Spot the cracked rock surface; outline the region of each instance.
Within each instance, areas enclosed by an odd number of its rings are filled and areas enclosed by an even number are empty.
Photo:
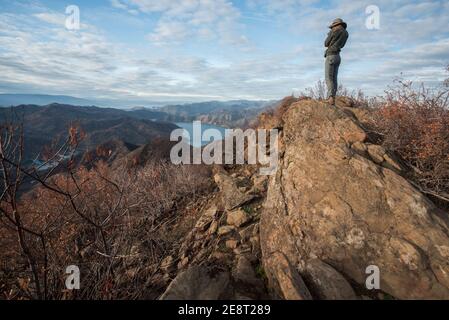
[[[267,196],[260,221],[260,240],[264,265],[270,287],[282,288],[286,279],[279,271],[278,259],[271,258],[282,254],[291,266],[306,275],[308,265],[317,258],[332,269],[322,266],[313,268],[314,279],[320,279],[319,272],[326,278],[326,273],[337,271],[355,283],[364,285],[366,277],[365,270],[369,265],[379,266],[381,290],[399,299],[449,299],[449,221],[447,213],[442,212],[428,199],[399,174],[401,166],[380,147],[369,143],[369,138],[362,125],[349,109],[344,107],[331,108],[322,102],[305,100],[291,104],[283,116],[282,155],[278,171],[269,179]],[[321,290],[321,294],[339,298],[354,296],[345,281],[339,281],[343,295],[337,295],[335,285]],[[281,289],[278,295],[284,295]]]

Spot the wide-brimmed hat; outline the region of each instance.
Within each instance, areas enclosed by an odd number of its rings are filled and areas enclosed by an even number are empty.
[[[342,20],[341,18],[336,18],[338,19],[335,19],[329,27],[330,28],[332,28],[338,25],[341,25],[345,28],[347,28],[347,23]]]

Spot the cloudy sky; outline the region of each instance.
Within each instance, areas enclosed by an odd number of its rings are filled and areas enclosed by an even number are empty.
[[[192,101],[246,99],[276,99],[311,86],[323,77],[323,41],[328,31],[327,26],[336,16],[347,20],[350,39],[343,53],[340,75],[342,83],[351,89],[361,89],[372,95],[381,94],[394,78],[400,76],[434,85],[446,78],[444,66],[449,64],[449,1],[377,0],[235,0],[69,0],[0,0],[0,93],[27,93],[62,94],[93,99],[103,98],[125,100],[172,101]],[[80,10],[80,30],[68,30],[66,8],[75,4]],[[379,7],[379,30],[367,28],[367,17],[375,17],[365,10],[372,5]]]

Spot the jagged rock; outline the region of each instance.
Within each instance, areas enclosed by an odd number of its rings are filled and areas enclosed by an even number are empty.
[[[244,241],[248,241],[253,235],[253,233],[255,226],[254,224],[251,224],[240,231],[239,234],[243,242]]]
[[[208,228],[214,219],[216,215],[218,210],[216,206],[212,206],[203,212],[203,213],[197,222],[194,228],[204,231]]]
[[[218,235],[223,236],[228,234],[235,230],[235,227],[233,226],[223,226],[218,229]]]
[[[187,248],[181,252],[180,259],[182,260],[189,256],[189,254],[190,250]]]
[[[291,104],[300,100],[300,99],[296,98],[293,96],[289,96],[280,101],[276,107],[271,111],[267,112],[263,112],[259,115],[258,120],[258,127],[264,129],[271,129],[275,128],[280,129],[283,127],[282,115],[288,108]]]
[[[253,250],[260,247],[260,240],[258,235],[256,236],[254,236],[250,238],[250,242],[252,246]]]
[[[232,271],[232,275],[235,281],[239,281],[252,286],[258,287],[262,287],[263,285],[262,281],[258,278],[257,278],[253,267],[252,266],[250,261],[244,256],[238,256],[236,264]]]
[[[237,255],[241,255],[246,253],[250,253],[252,248],[247,245],[241,245],[241,246],[235,249],[234,248],[234,253]]]
[[[373,160],[376,164],[382,164],[384,161],[384,156],[386,153],[385,149],[382,147],[378,145],[375,145],[371,144],[367,146],[367,149],[368,153]]]
[[[357,297],[354,291],[346,279],[342,275],[329,265],[318,259],[314,259],[307,262],[306,267],[303,274],[309,288],[318,299],[327,300],[355,300]]]
[[[266,129],[265,128],[266,126],[267,130],[269,128],[281,128],[282,126],[281,119],[270,114],[265,112],[262,112],[259,116],[259,123],[260,121],[259,127]]]
[[[358,141],[354,143],[353,143],[351,147],[355,150],[362,154],[363,154],[368,151],[368,149],[366,145],[362,142]]]
[[[368,108],[358,108],[356,103],[355,102],[352,98],[344,97],[337,97],[336,100],[336,106],[340,109],[354,117],[363,124],[368,124],[372,122],[372,111]]]
[[[243,225],[249,221],[250,219],[249,215],[242,209],[236,209],[238,210],[231,211],[227,213],[227,223],[234,226],[239,227]]]
[[[231,249],[235,249],[238,245],[238,241],[233,239],[229,240],[228,239],[225,243],[226,247]]]
[[[449,215],[437,209],[435,205],[400,175],[351,150],[351,145],[366,142],[367,135],[356,118],[341,110],[316,101],[303,101],[292,105],[283,116],[284,125],[283,130],[284,150],[277,173],[270,178],[267,196],[260,222],[261,243],[265,270],[271,284],[286,278],[279,270],[278,261],[272,258],[275,252],[282,254],[290,265],[298,266],[313,258],[331,262],[334,267],[359,284],[364,285],[367,276],[365,272],[368,266],[375,265],[380,268],[380,289],[394,297],[402,299],[449,299]]]
[[[402,173],[405,172],[405,169],[401,162],[396,155],[394,155],[386,151],[382,146],[370,144],[365,144],[361,142],[356,142],[352,144],[351,148],[363,156],[367,155],[377,164],[390,169],[398,173]]]
[[[244,193],[239,190],[233,178],[228,175],[223,171],[218,171],[214,176],[215,183],[219,186],[223,199],[224,204],[227,210],[232,210],[252,200],[255,196],[251,194]]]
[[[256,171],[254,167],[252,166],[248,167],[243,168],[242,173],[245,177],[251,177],[255,172]]]
[[[215,234],[213,233],[217,232],[218,228],[218,223],[217,221],[213,221],[210,226],[207,232],[208,235]]]
[[[401,164],[400,160],[388,153],[387,152],[384,156],[385,163],[384,161],[383,166],[399,173],[404,172],[405,170],[404,166]]]
[[[202,267],[197,266],[193,266],[177,275],[160,298],[160,300],[216,300],[226,293],[227,288],[229,284],[230,278],[229,273],[224,271],[212,273],[208,270]]]
[[[189,262],[189,258],[188,257],[184,257],[178,264],[178,269],[182,269],[187,266]]]
[[[298,272],[290,263],[286,257],[281,252],[275,252],[269,255],[265,256],[265,270],[267,274],[270,286],[282,298],[288,300],[311,300],[312,297],[302,278]]]
[[[264,175],[255,175],[253,178],[253,187],[252,191],[255,193],[262,193],[266,192],[268,179],[268,176]]]

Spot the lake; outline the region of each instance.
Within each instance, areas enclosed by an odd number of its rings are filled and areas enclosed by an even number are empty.
[[[186,138],[190,136],[191,137],[193,137],[193,123],[191,122],[179,122],[174,124],[181,128],[186,132]],[[214,129],[219,130],[223,137],[225,137],[225,132],[226,128],[214,125],[209,124],[201,123],[201,135],[203,135],[203,132],[208,129]],[[212,141],[202,141],[200,145],[198,144],[192,143],[189,139],[189,143],[194,147],[200,147],[205,145],[211,142]]]

